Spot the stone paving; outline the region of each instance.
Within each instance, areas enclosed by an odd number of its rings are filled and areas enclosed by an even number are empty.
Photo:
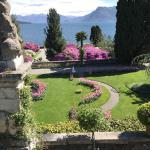
[[[104,83],[99,82],[101,86],[105,86],[103,87],[107,88],[108,92],[109,90],[110,96],[110,97],[107,103],[106,103],[102,106],[102,110],[105,111],[103,112],[111,110],[118,104],[119,100],[119,95],[118,91],[109,85],[108,85]]]

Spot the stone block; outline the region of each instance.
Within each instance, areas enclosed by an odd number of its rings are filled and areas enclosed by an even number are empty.
[[[6,120],[7,122],[7,117],[5,113],[1,112],[0,115],[0,134],[5,133],[7,129]]]
[[[19,100],[14,99],[16,100],[12,100],[0,99],[0,111],[5,111],[11,113],[15,113],[19,111],[20,105]]]
[[[0,99],[10,99],[11,100],[18,99],[19,98],[18,91],[17,89],[13,88],[0,88]],[[1,101],[2,100],[0,100],[0,101]]]
[[[11,119],[9,121],[8,131],[10,135],[16,135],[17,131],[17,127],[15,125],[15,121]]]

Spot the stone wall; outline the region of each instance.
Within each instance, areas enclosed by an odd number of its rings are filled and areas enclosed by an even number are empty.
[[[102,133],[95,133],[95,136],[96,150],[150,150],[150,136],[149,136],[142,132],[106,132]],[[46,150],[92,150],[91,134],[55,134],[52,135],[44,135],[44,140],[43,144]]]

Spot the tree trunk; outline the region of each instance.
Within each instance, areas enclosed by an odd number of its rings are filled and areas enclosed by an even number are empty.
[[[81,48],[83,48],[83,40],[81,40]]]
[[[95,136],[93,131],[92,134],[92,149],[95,150],[96,150],[95,143]]]

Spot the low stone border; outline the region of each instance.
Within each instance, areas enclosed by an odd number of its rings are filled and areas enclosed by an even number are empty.
[[[76,73],[74,74],[81,76],[84,74],[89,74],[91,75],[95,73],[110,73],[108,74],[112,73],[116,73],[129,72],[135,72],[140,70],[139,68],[135,67],[128,66],[116,65],[107,65],[103,66],[91,66],[79,67],[75,67]],[[71,68],[64,67],[63,69],[63,67],[57,68],[59,67],[53,68],[49,67],[49,69],[43,69],[45,68],[39,69],[32,69],[28,72],[31,74],[39,74],[37,75],[46,74],[53,74],[51,73],[60,74],[70,74],[71,72]]]
[[[97,150],[149,150],[150,148],[150,137],[143,132],[96,132],[95,135],[95,141]],[[80,134],[49,134],[43,135],[43,142],[44,146],[51,150],[75,150],[92,150],[92,143],[91,139],[92,137],[91,133],[86,133],[88,134],[82,133],[78,133]]]

